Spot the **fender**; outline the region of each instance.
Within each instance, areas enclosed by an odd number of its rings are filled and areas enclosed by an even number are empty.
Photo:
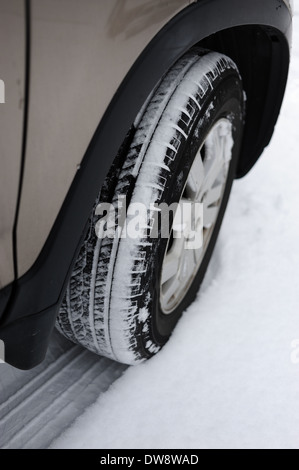
[[[200,0],[186,8],[170,21],[150,43],[135,63],[113,98],[95,133],[54,225],[40,255],[30,270],[13,284],[10,300],[1,319],[0,338],[5,344],[7,362],[19,368],[26,369],[32,368],[43,360],[60,303],[75,259],[84,235],[84,229],[101,185],[134,119],[151,91],[163,75],[179,57],[196,44],[216,49],[231,56],[240,68],[247,97],[247,119],[243,146],[237,176],[241,177],[249,171],[271,138],[281,105],[285,89],[288,73],[292,18],[290,10],[282,0]]]

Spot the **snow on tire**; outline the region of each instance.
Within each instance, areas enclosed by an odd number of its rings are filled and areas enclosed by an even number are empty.
[[[183,312],[194,299],[202,281],[214,248],[232,185],[241,145],[244,115],[242,82],[236,66],[232,60],[221,54],[197,48],[190,51],[174,65],[153,92],[134,123],[134,130],[129,145],[123,148],[113,166],[100,193],[89,222],[89,229],[75,265],[57,321],[57,328],[69,339],[96,353],[127,364],[136,364],[152,356],[164,346]],[[196,194],[204,206],[204,217],[209,218],[209,224],[203,227],[204,235],[204,244],[201,252],[188,253],[182,248],[178,251],[173,234],[167,239],[162,237],[160,230],[157,238],[152,238],[149,230],[144,230],[139,237],[98,238],[95,229],[99,219],[95,209],[100,201],[109,202],[116,208],[120,197],[127,197],[127,220],[123,221],[116,209],[116,224],[121,233],[125,223],[130,220],[130,208],[136,203],[142,203],[148,210],[147,226],[151,226],[151,204],[172,203],[192,199],[192,185],[195,180],[197,185]],[[163,283],[163,274],[167,271],[167,261],[176,263],[175,253],[178,252],[177,271]],[[190,268],[192,257],[199,260]]]

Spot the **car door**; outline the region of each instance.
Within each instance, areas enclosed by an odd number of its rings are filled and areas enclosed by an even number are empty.
[[[21,0],[0,0],[0,78],[1,82],[0,93],[0,289],[11,283],[14,279],[13,256],[13,230],[18,192],[21,162],[23,129],[25,87],[25,58],[26,54],[25,47],[25,2]]]

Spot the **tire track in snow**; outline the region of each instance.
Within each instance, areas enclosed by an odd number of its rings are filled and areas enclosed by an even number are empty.
[[[64,432],[76,418],[82,414],[87,407],[96,401],[100,394],[105,392],[109,387],[123,372],[127,368],[125,366],[97,356],[79,347],[73,345],[55,333],[52,339],[49,352],[44,363],[32,371],[26,372],[16,370],[6,365],[1,366],[0,371],[0,449],[30,449],[47,448],[51,442]]]

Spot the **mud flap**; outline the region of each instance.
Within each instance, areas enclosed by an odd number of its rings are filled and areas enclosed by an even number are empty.
[[[55,306],[38,314],[21,319],[10,324],[1,329],[0,334],[0,340],[2,347],[5,362],[21,370],[29,370],[41,363],[44,359],[46,354],[55,322],[57,311]]]

